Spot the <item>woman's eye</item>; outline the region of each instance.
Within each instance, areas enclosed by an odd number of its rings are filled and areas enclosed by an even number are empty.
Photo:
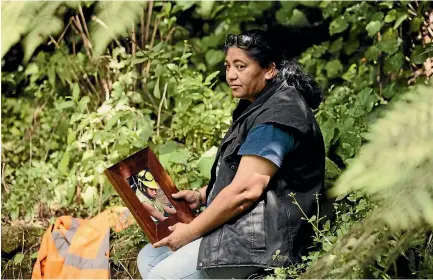
[[[242,70],[246,67],[243,65],[238,65],[236,67],[238,70]]]

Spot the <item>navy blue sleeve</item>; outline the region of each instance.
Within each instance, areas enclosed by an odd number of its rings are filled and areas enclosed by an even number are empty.
[[[238,154],[241,155],[256,155],[267,159],[273,162],[278,168],[282,167],[284,156],[294,149],[295,140],[292,134],[272,124],[260,124],[252,129],[248,134],[246,139],[240,148]]]

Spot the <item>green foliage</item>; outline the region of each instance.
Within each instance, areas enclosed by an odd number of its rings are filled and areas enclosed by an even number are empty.
[[[6,76],[5,80],[17,84],[18,78],[31,81],[24,89],[29,98],[3,98],[3,114],[9,117],[2,124],[2,129],[11,132],[2,135],[4,146],[3,158],[11,168],[7,168],[6,181],[8,186],[13,186],[7,194],[7,201],[3,206],[13,220],[23,216],[30,222],[43,204],[53,211],[63,207],[77,207],[81,209],[88,209],[90,214],[100,209],[115,193],[103,174],[104,170],[121,159],[149,145],[161,156],[161,161],[180,188],[200,188],[208,177],[215,152],[215,146],[229,125],[230,111],[222,108],[233,108],[234,104],[223,92],[215,93],[210,89],[217,73],[205,77],[187,67],[189,56],[188,45],[178,57],[176,47],[160,43],[153,49],[140,51],[136,57],[126,53],[124,48],[114,49],[111,58],[100,59],[111,69],[111,90],[102,103],[97,102],[88,95],[86,87],[81,90],[81,81],[76,79],[78,73],[70,71],[76,75],[62,85],[69,93],[62,97],[52,91],[65,76],[60,75],[64,68],[54,68],[62,59],[74,63],[74,59],[84,59],[65,56],[59,52],[58,61],[38,59],[31,65],[32,71],[20,72],[21,76]],[[151,69],[145,91],[155,93],[150,97],[133,89],[139,79],[136,64],[151,62]],[[32,98],[35,104],[44,103],[33,112]],[[214,93],[221,97],[218,102],[210,98]],[[171,137],[181,143],[167,142]],[[164,91],[159,91],[160,85],[164,83]],[[150,101],[161,104],[155,108]],[[29,133],[28,139],[21,136]],[[206,117],[198,120],[197,115]],[[48,100],[43,99],[52,95]]]
[[[331,192],[340,195],[359,190],[355,212],[349,211],[356,215],[363,212],[363,219],[357,219],[361,223],[347,226],[354,221],[343,216],[337,216],[337,221],[346,222],[345,231],[337,232],[338,240],[332,236],[328,238],[333,244],[328,249],[322,248],[325,252],[321,258],[315,258],[302,278],[345,278],[349,276],[357,278],[390,277],[399,272],[396,266],[393,271],[392,265],[400,254],[408,249],[410,254],[403,254],[410,264],[410,269],[420,277],[431,277],[431,272],[424,272],[433,266],[431,256],[425,255],[431,239],[431,213],[432,209],[431,166],[432,146],[430,142],[432,133],[431,120],[432,86],[420,88],[417,94],[410,92],[403,96],[384,117],[372,125],[368,137],[369,142],[362,147],[360,152],[340,178]],[[419,265],[414,263],[414,258],[419,258]],[[361,199],[361,192],[367,195]],[[411,248],[418,247],[417,251],[412,251]]]
[[[332,191],[333,194],[341,194],[360,189],[371,197],[379,207],[381,216],[393,230],[406,229],[425,222],[433,226],[433,187],[431,183],[433,179],[430,171],[433,170],[433,147],[432,143],[433,129],[431,117],[433,113],[432,87],[425,87],[420,89],[420,94],[410,94],[393,106],[393,110],[386,114],[383,119],[371,126],[367,136],[368,143],[364,145],[356,159],[340,177]]]
[[[380,105],[387,104],[390,99],[405,91],[405,80],[410,70],[404,59],[405,55],[400,47],[402,40],[396,29],[406,17],[408,13],[406,6],[380,5],[380,9],[376,8],[372,2],[348,2],[340,4],[326,1],[320,4],[324,17],[334,17],[329,26],[330,35],[337,34],[349,29],[351,35],[343,41],[343,36],[332,42],[326,41],[319,45],[315,45],[305,51],[299,60],[308,72],[314,75],[324,88],[329,88],[325,101],[318,110],[317,116],[323,132],[328,153],[327,171],[332,169],[332,173],[327,172],[327,179],[335,178],[336,167],[344,168],[359,149],[364,140],[362,135],[366,130],[367,126],[366,117],[369,122]],[[360,35],[366,38],[361,44]],[[392,76],[392,84],[385,85],[390,81]],[[384,13],[388,13],[384,21]]]
[[[367,140],[364,135],[371,122],[382,115],[382,107],[407,90],[406,80],[411,70],[404,60],[405,52],[401,47],[402,39],[395,29],[402,28],[401,24],[409,15],[406,7],[389,2],[381,2],[380,11],[370,2],[348,2],[342,3],[325,1],[320,4],[324,18],[333,17],[329,29],[331,35],[350,30],[350,35],[343,40],[341,36],[337,40],[313,46],[304,52],[299,60],[306,70],[315,76],[318,81],[328,90],[325,100],[316,113],[324,138],[327,152],[326,167],[326,177],[329,187],[343,169],[352,167],[352,160]],[[396,201],[389,198],[390,190],[382,189],[383,195],[380,200],[366,199],[361,193],[339,198],[335,205],[336,217],[332,224],[327,223],[315,232],[324,235],[321,239],[315,238],[315,249],[307,256],[303,257],[304,263],[275,271],[277,278],[298,277],[308,268],[308,272],[301,277],[316,278],[332,277],[341,278],[352,277],[356,278],[389,277],[398,271],[389,271],[399,252],[393,252],[396,243],[402,251],[411,247],[411,243],[405,239],[407,235],[390,236],[385,226],[377,230],[376,218],[382,215],[380,211],[369,214],[376,204],[387,208],[388,218],[396,220],[395,208],[401,207],[399,211],[404,211],[413,206],[411,213],[416,209],[418,218],[424,216],[430,204],[420,204],[418,198],[413,198],[411,206],[400,207],[408,201]],[[380,147],[375,146],[375,150],[370,155],[371,164],[364,166],[365,173],[357,173],[367,186],[366,180],[372,179],[377,184],[405,179],[398,184],[407,184],[406,171],[399,171],[394,168],[390,169],[388,164],[378,161],[378,155],[382,156],[383,147],[390,144],[385,144]],[[423,261],[421,267],[411,266],[415,274],[433,265],[428,257],[424,259],[425,239],[421,238],[423,246],[416,252]],[[361,231],[370,227],[372,231],[364,232],[367,236],[375,234],[381,238],[372,238],[370,242],[364,243],[366,237]],[[343,176],[341,186],[351,186],[353,177]],[[413,56],[419,58],[421,45],[411,49]],[[395,162],[395,156],[388,156],[387,161],[399,165],[403,160]],[[371,168],[377,176],[373,178],[366,172]],[[386,138],[395,144],[398,137]],[[394,172],[400,172],[398,178],[388,173]],[[420,235],[413,234],[413,239],[417,239]],[[427,199],[430,195],[424,194],[423,199]],[[387,11],[389,16],[382,18]],[[418,6],[419,12],[424,6]],[[419,177],[424,178],[425,174]]]

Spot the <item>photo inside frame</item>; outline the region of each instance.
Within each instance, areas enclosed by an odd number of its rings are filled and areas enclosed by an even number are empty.
[[[140,202],[146,209],[151,215],[152,220],[157,224],[165,220],[169,217],[176,214],[176,210],[169,200],[152,174],[147,167],[126,179],[129,185]]]

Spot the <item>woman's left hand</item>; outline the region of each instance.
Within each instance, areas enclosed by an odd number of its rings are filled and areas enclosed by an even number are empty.
[[[153,245],[154,248],[159,248],[157,247],[165,246],[169,247],[172,251],[175,251],[196,239],[196,238],[189,228],[188,224],[180,223],[178,223],[174,225],[169,227],[169,228],[172,232],[170,235],[161,240],[154,244]]]

